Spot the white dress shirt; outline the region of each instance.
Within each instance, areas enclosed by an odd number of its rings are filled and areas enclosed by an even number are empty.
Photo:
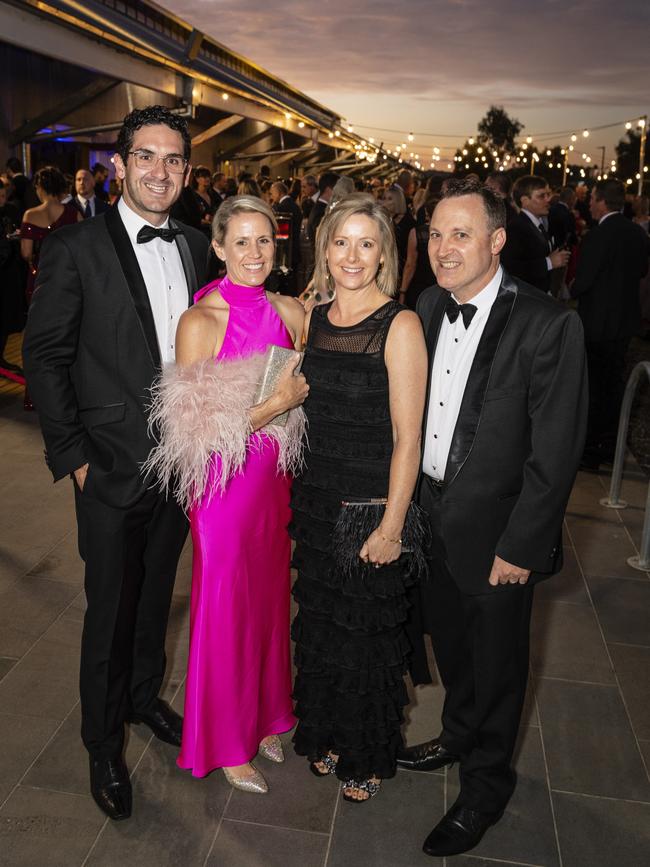
[[[550,247],[551,247],[550,242],[546,241],[546,228],[542,220],[523,207],[521,210],[531,221],[540,233],[547,246],[547,252],[551,252]],[[546,255],[546,260],[547,270],[553,270],[553,266],[550,257]]]
[[[497,296],[503,273],[501,266],[485,287],[468,302],[477,308],[467,330],[461,314],[452,324],[445,313],[442,320],[432,367],[423,462],[423,471],[431,477],[440,480],[444,478],[451,443],[471,367],[492,306]]]
[[[137,244],[137,234],[142,227],[150,224],[128,207],[121,197],[117,207],[132,244],[146,287],[153,316],[161,359],[163,363],[173,362],[175,358],[175,336],[179,319],[188,306],[189,300],[187,283],[176,241],[169,242],[156,237],[146,243]],[[164,228],[168,226],[168,218],[161,226],[156,228]]]
[[[85,214],[86,203],[90,205],[91,217],[96,216],[96,198],[94,194],[90,197],[86,199],[86,198],[79,194],[77,197],[81,207],[82,214]]]

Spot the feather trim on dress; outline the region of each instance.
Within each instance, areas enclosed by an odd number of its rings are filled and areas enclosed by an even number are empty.
[[[302,406],[290,411],[286,426],[269,424],[254,434],[250,433],[249,410],[253,404],[255,392],[264,369],[265,354],[256,354],[240,359],[217,361],[209,359],[182,368],[174,364],[167,365],[151,389],[152,399],[149,418],[149,433],[157,443],[142,466],[142,471],[162,491],[171,492],[186,511],[207,493],[210,498],[218,491],[223,492],[229,480],[244,469],[248,449],[260,447],[261,443],[255,440],[260,434],[277,442],[279,448],[277,472],[295,474],[302,467],[306,420]],[[221,461],[212,461],[215,454]]]

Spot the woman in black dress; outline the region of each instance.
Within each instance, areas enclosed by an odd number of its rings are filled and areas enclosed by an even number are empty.
[[[419,467],[421,428],[427,371],[427,355],[420,320],[391,298],[397,290],[397,258],[391,222],[382,205],[366,195],[356,193],[344,199],[322,219],[317,239],[315,280],[336,290],[333,302],[315,307],[310,317],[303,370],[311,388],[304,406],[309,425],[309,450],[305,472],[293,484],[291,532],[296,541],[294,563],[299,573],[293,591],[300,608],[291,631],[296,644],[295,711],[299,721],[294,737],[295,752],[308,757],[312,772],[321,777],[333,773],[343,781],[343,798],[360,803],[375,794],[382,779],[394,776],[403,706],[408,702],[403,678],[410,648],[405,632],[408,587],[416,580],[411,555],[401,553],[404,528]],[[340,517],[357,526],[365,520],[368,530],[354,542],[342,538]],[[386,508],[342,503],[387,497]]]
[[[417,254],[415,236],[412,231],[415,227],[416,223],[411,213],[408,209],[405,196],[400,186],[394,185],[385,191],[383,203],[392,218],[398,257],[399,274],[398,279],[398,294],[400,302],[403,302],[411,282],[416,266],[416,258]]]

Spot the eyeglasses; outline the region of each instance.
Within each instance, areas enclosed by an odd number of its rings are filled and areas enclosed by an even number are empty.
[[[153,169],[161,159],[167,171],[173,174],[179,174],[183,173],[187,165],[188,160],[177,154],[172,154],[160,156],[150,151],[144,150],[136,150],[127,153],[133,156],[136,167],[143,170]]]

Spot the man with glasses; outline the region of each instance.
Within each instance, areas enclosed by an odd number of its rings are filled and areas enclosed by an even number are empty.
[[[87,603],[82,640],[80,681],[83,741],[90,755],[91,793],[102,810],[114,821],[131,815],[131,786],[123,755],[125,722],[144,722],[159,739],[180,746],[183,719],[159,697],[166,662],[164,644],[176,567],[187,533],[187,521],[177,503],[154,490],[139,470],[153,445],[148,426],[149,391],[163,364],[173,362],[176,324],[205,278],[208,242],[202,233],[169,219],[169,211],[186,183],[191,144],[186,121],[160,105],[130,112],[120,130],[113,162],[124,193],[116,207],[53,235],[44,242],[24,344],[25,369],[44,435],[47,462],[55,481],[69,475],[73,478],[80,554],[84,560]]]
[[[538,176],[531,175],[518,178],[513,188],[513,198],[521,212],[508,223],[506,243],[501,256],[501,260],[508,273],[547,293],[551,290],[552,270],[566,266],[570,257],[570,251],[562,249],[555,249],[554,242],[548,232],[548,218],[551,195],[546,179]]]

